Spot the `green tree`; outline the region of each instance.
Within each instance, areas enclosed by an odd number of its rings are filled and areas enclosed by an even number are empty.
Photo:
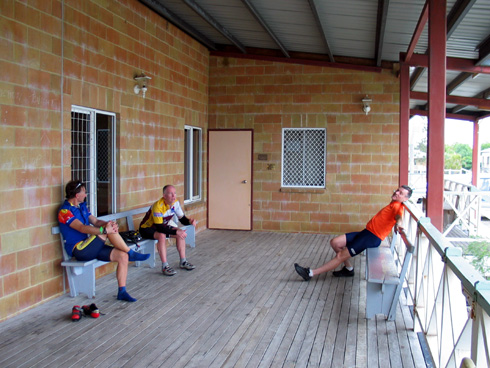
[[[490,148],[490,143],[485,143],[481,144],[481,150],[485,149]]]
[[[456,143],[451,146],[453,147],[455,152],[461,156],[461,163],[463,168],[467,170],[471,170],[472,166],[472,148],[468,145],[466,144]]]
[[[445,146],[445,158],[444,165],[445,169],[458,170],[462,168],[462,162],[461,155],[456,152],[453,146]]]
[[[467,247],[466,251],[469,255],[473,256],[471,263],[478,271],[484,275],[488,274],[490,270],[490,266],[488,265],[488,261],[490,254],[490,244],[485,241],[475,241],[470,243]]]

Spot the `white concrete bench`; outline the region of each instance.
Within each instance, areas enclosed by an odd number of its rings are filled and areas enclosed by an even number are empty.
[[[69,257],[65,250],[63,238],[61,234],[58,226],[52,228],[52,234],[60,234],[61,244],[63,258],[61,265],[65,268],[70,290],[70,296],[75,297],[80,293],[84,293],[90,298],[95,297],[95,269],[107,263],[96,259],[89,261],[78,261],[74,258]],[[136,245],[129,245],[131,249],[136,250],[141,253],[149,253],[150,257],[144,261],[139,261],[135,262],[136,267],[147,263],[151,268],[155,267],[155,248],[156,240],[143,239],[142,241],[138,242],[139,250]],[[145,207],[119,213],[99,217],[97,218],[106,221],[112,220],[116,221],[122,219],[126,219],[126,226],[128,230],[135,230],[133,216],[145,213],[149,207]],[[63,283],[66,281],[63,278]]]
[[[367,287],[366,318],[370,319],[377,314],[384,314],[388,320],[394,320],[396,315],[396,308],[403,285],[410,263],[414,248],[408,241],[401,240],[401,244],[405,246],[403,261],[399,260],[396,256],[394,246],[398,236],[394,236],[390,247],[385,241],[378,248],[368,248],[366,251],[366,275]]]
[[[61,265],[65,268],[70,290],[70,296],[75,297],[80,293],[84,293],[90,298],[95,298],[95,269],[107,263],[96,259],[89,261],[78,261],[74,258],[70,258],[67,254],[65,250],[63,239],[58,226],[52,228],[52,234],[60,234],[61,243],[63,258]],[[129,244],[130,248],[144,254],[149,253],[150,257],[144,261],[136,261],[135,264],[138,267],[143,264],[147,264],[151,268],[155,268],[155,246],[158,241],[151,239],[143,239],[138,242],[139,248],[135,245]],[[97,218],[105,221],[125,219],[127,230],[136,230],[134,225],[133,216],[143,214],[147,212],[150,206],[140,208],[114,214],[99,217]],[[195,248],[195,230],[194,226],[180,226],[187,232],[186,243]],[[65,289],[65,280],[63,277],[64,291]]]

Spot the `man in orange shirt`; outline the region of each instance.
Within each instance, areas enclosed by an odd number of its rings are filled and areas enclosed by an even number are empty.
[[[403,207],[402,203],[410,198],[412,194],[412,189],[405,185],[403,185],[392,194],[391,203],[379,211],[367,224],[365,229],[359,232],[354,232],[345,234],[338,236],[331,240],[331,246],[337,255],[332,259],[318,268],[312,269],[300,266],[296,263],[294,264],[296,272],[306,281],[309,281],[312,277],[336,269],[342,262],[345,266],[339,271],[333,271],[334,277],[350,277],[354,276],[354,270],[350,259],[368,248],[378,247],[381,243],[390,233],[393,227],[401,228],[403,211]]]

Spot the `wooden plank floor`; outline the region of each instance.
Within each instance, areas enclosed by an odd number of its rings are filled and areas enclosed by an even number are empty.
[[[169,262],[179,271],[173,278],[161,275],[159,262],[156,269],[130,267],[127,290],[139,300],[135,304],[115,300],[117,286],[114,273],[97,280],[97,297],[92,301],[83,296],[71,298],[66,294],[0,324],[0,367],[305,367],[426,367],[416,334],[409,328],[412,320],[408,308],[399,304],[396,321],[386,321],[381,315],[371,320],[365,320],[365,302],[364,255],[355,257],[356,276],[350,279],[334,278],[329,273],[305,282],[294,271],[293,262],[316,267],[333,256],[328,235],[205,230],[196,236],[197,247],[187,251],[188,259],[197,266],[193,272],[178,269],[178,255],[174,246],[169,248]],[[103,314],[99,319],[85,318],[74,324],[70,319],[72,305],[88,304],[95,302]]]

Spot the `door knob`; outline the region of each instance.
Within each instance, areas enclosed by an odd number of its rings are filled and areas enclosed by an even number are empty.
[[[247,180],[243,180],[242,183],[245,184],[247,183]]]

